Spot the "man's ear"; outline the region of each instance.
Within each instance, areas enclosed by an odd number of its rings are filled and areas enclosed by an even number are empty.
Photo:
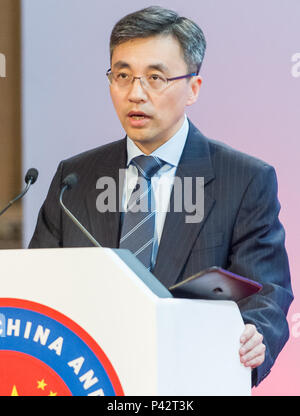
[[[192,78],[189,85],[189,94],[187,102],[187,104],[185,105],[189,106],[195,103],[197,100],[199,94],[200,88],[202,84],[202,78],[199,76],[194,76],[196,77],[192,77]]]

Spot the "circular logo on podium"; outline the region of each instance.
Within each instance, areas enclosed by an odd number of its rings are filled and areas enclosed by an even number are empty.
[[[116,372],[105,353],[86,331],[69,318],[53,309],[40,304],[24,300],[14,299],[0,299],[0,372],[1,376],[0,395],[11,396],[103,396],[124,395],[122,387]]]

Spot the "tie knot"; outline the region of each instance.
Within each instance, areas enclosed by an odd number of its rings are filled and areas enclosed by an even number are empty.
[[[141,175],[145,178],[149,180],[164,164],[162,160],[155,156],[148,156],[142,155],[136,157],[132,159],[131,163],[136,166],[139,172],[139,175]]]

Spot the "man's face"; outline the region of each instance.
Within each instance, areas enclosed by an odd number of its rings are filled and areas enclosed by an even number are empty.
[[[184,118],[185,107],[192,104],[196,101],[201,83],[201,77],[192,77],[194,78],[170,81],[164,90],[159,91],[142,88],[141,81],[137,79],[127,87],[121,88],[114,83],[109,87],[113,103],[121,123],[127,134],[144,153],[149,154],[173,136],[181,126]],[[155,36],[144,39],[139,38],[125,42],[115,48],[112,57],[111,68],[112,72],[123,72],[138,77],[153,74],[163,75],[165,79],[188,74],[188,69],[183,57],[180,45],[173,36]],[[129,115],[130,112],[143,112],[148,116],[141,119]]]

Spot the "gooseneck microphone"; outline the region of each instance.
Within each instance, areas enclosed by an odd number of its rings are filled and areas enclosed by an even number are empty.
[[[13,205],[16,201],[20,199],[26,194],[29,189],[31,185],[35,183],[38,177],[38,170],[34,168],[32,168],[28,170],[25,176],[26,187],[25,187],[23,191],[12,200],[8,203],[6,207],[0,211],[0,216]]]
[[[62,184],[62,188],[60,194],[60,199],[59,197],[60,204],[64,211],[78,228],[83,232],[88,239],[92,242],[94,246],[98,247],[102,247],[98,242],[79,221],[68,209],[64,204],[62,200],[64,192],[67,190],[71,190],[72,189],[76,186],[78,182],[78,178],[77,174],[73,173],[71,173],[63,180]]]

